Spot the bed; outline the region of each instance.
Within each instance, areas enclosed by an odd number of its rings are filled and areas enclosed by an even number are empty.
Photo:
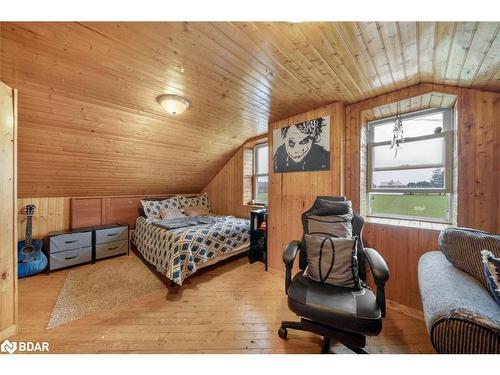
[[[248,250],[250,239],[250,221],[232,216],[210,215],[194,218],[200,222],[190,223],[188,227],[181,224],[170,226],[162,220],[152,220],[142,216],[137,218],[135,227],[134,240],[137,249],[145,260],[153,266],[156,270],[177,285],[182,285],[185,279],[194,274],[197,270]]]

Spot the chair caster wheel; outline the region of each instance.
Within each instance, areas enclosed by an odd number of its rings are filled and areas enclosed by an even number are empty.
[[[287,329],[283,327],[280,327],[278,331],[278,334],[281,339],[285,340],[287,337]]]

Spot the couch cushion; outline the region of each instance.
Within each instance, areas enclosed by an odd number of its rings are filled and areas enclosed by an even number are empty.
[[[471,275],[475,278],[486,288],[488,288],[488,284],[484,275],[481,257],[481,251],[485,249],[490,251],[496,257],[500,257],[500,235],[484,232],[466,228],[449,228],[442,231],[439,236],[439,247],[445,256],[447,260],[457,268]]]
[[[433,251],[424,254],[419,260],[418,269],[418,280],[420,293],[427,325],[429,329],[432,321],[435,316],[442,313],[447,314],[451,311],[458,310],[468,310],[478,316],[483,316],[494,323],[500,333],[500,310],[487,290],[473,277],[468,274],[457,269],[447,260],[443,254],[437,251]]]
[[[493,297],[496,302],[500,308],[500,258],[496,258],[489,250],[484,250],[481,252],[482,258],[484,275],[488,284],[488,288],[490,293]]]
[[[304,276],[302,272],[298,272],[293,279],[288,290],[288,304],[291,310],[300,316],[313,321],[341,330],[370,336],[379,334],[382,328],[381,315],[381,311],[372,292],[366,288],[356,291],[350,288],[344,288],[316,282]]]

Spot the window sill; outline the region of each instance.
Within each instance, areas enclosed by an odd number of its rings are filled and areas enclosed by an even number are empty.
[[[452,224],[444,223],[438,223],[419,221],[414,220],[394,219],[388,218],[370,217],[366,217],[365,220],[366,223],[371,223],[380,225],[384,225],[404,227],[419,229],[431,230],[440,231],[444,229],[448,228],[452,226]]]

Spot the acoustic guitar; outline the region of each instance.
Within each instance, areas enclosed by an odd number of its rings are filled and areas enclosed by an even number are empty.
[[[20,278],[36,274],[42,271],[46,268],[48,263],[46,255],[42,252],[43,242],[42,240],[32,239],[32,218],[35,212],[36,207],[32,204],[30,204],[25,207],[25,213],[27,218],[25,240],[18,242],[18,276]]]

